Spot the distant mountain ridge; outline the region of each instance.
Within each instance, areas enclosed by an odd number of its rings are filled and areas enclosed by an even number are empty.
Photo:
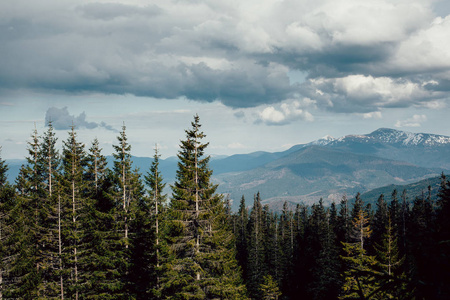
[[[369,134],[363,135],[349,135],[336,139],[328,137],[327,139],[321,139],[306,145],[320,145],[329,148],[355,153],[372,155],[384,158],[408,162],[418,166],[429,168],[450,169],[450,137],[441,135],[422,133],[413,133],[385,128],[381,128]]]
[[[362,143],[396,144],[406,146],[420,146],[429,147],[445,145],[450,145],[450,137],[441,135],[421,133],[414,133],[386,128],[381,128],[369,134],[365,135],[349,135],[336,139],[329,136],[312,143],[319,144],[324,146],[329,145],[334,145],[351,141],[358,141]]]
[[[338,138],[328,136],[309,143],[296,145],[287,150],[273,153],[261,151],[245,154],[238,154],[226,157],[211,157],[210,167],[213,171],[213,180],[220,184],[218,191],[229,195],[233,201],[235,210],[243,194],[250,205],[253,195],[259,191],[264,203],[279,203],[283,201],[312,203],[322,197],[325,202],[335,201],[345,193],[350,196],[359,192],[363,193],[376,188],[390,184],[403,185],[438,175],[442,172],[450,170],[450,137],[441,135],[421,133],[413,133],[387,128],[380,128],[368,134],[358,135],[348,135]],[[176,156],[160,160],[160,168],[166,182],[170,184],[174,182],[177,165]],[[133,157],[134,167],[139,168],[144,175],[149,169],[152,159],[147,157]],[[22,160],[7,160],[10,170],[8,175],[10,182],[14,182],[21,164],[26,162]],[[112,157],[108,156],[108,162],[112,168]]]
[[[260,167],[247,171],[215,175],[215,179],[219,185],[219,192],[229,194],[231,199],[235,200],[244,195],[250,205],[253,195],[260,191],[262,197],[267,203],[283,201],[300,202],[310,204],[322,198],[326,204],[340,199],[344,193],[350,195],[391,184],[405,184],[415,182],[430,177],[439,175],[438,171],[413,165],[407,162],[397,161],[370,155],[354,153],[328,148],[321,146],[312,145],[290,153]]]

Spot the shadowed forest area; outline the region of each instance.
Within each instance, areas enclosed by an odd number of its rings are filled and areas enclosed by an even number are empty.
[[[293,211],[286,203],[281,212],[274,212],[261,204],[263,195],[255,194],[252,208],[245,206],[244,196],[237,212],[231,212],[230,200],[216,192],[217,186],[212,183],[208,156],[199,117],[195,116],[180,145],[175,183],[167,187],[159,169],[160,152],[155,148],[152,164],[145,170],[132,169],[131,149],[124,125],[114,145],[114,166],[109,169],[97,139],[88,146],[79,141],[74,126],[60,150],[56,149],[56,137],[51,122],[41,136],[35,129],[28,144],[28,157],[14,183],[8,183],[6,175],[8,167],[4,160],[0,162],[0,299],[450,299],[450,182],[443,174],[438,196],[433,198],[430,190],[424,191],[422,197],[409,199],[407,190],[393,192],[389,195],[380,195],[375,207],[365,204],[358,193],[352,200],[343,195],[341,202],[325,208],[321,200],[312,206],[298,205]]]

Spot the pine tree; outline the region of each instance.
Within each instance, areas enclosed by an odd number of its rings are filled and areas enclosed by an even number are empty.
[[[283,255],[281,248],[281,244],[282,240],[281,235],[281,230],[278,216],[274,212],[270,210],[269,205],[263,205],[263,240],[264,266],[265,274],[271,275],[274,280],[279,284],[281,284],[282,277]]]
[[[263,277],[266,273],[264,261],[264,240],[265,238],[263,228],[263,209],[259,192],[254,197],[254,203],[251,211],[248,226],[249,226],[248,253],[248,276],[246,281],[249,294],[251,298],[257,298],[261,297],[259,288],[262,282]]]
[[[166,185],[163,180],[161,172],[159,168],[159,161],[160,155],[157,146],[155,146],[155,152],[151,166],[149,171],[145,177],[145,181],[147,185],[150,189],[148,191],[152,207],[154,211],[154,223],[156,242],[158,248],[160,241],[160,223],[164,218],[166,199],[167,201],[167,196],[164,191]],[[156,254],[157,268],[159,266],[158,249],[156,249]]]
[[[398,193],[396,189],[394,189],[391,195],[391,201],[389,207],[389,212],[391,220],[396,231],[397,230],[398,230],[400,222],[401,216],[400,207],[397,195],[398,195]]]
[[[388,225],[388,221],[390,218],[389,212],[387,204],[384,199],[384,195],[382,194],[381,194],[378,199],[376,204],[377,208],[372,222],[373,226],[372,225],[373,231],[372,238],[375,244],[381,242],[383,234],[385,233],[386,227]]]
[[[121,229],[124,233],[123,240],[124,247],[128,250],[129,242],[129,222],[132,214],[131,208],[134,203],[131,192],[132,178],[132,173],[131,168],[132,164],[130,150],[131,152],[131,146],[128,142],[126,134],[126,128],[123,124],[121,133],[117,138],[119,145],[113,145],[115,152],[113,155],[114,159],[114,171],[117,177],[118,187],[117,185],[118,197],[118,208],[123,228]]]
[[[449,218],[450,214],[450,182],[443,173],[441,176],[441,184],[438,196],[437,223],[437,247],[438,253],[437,258],[438,262],[436,266],[437,268],[436,273],[440,275],[437,279],[437,295],[442,299],[450,298],[450,275],[448,271],[450,268],[450,222]]]
[[[89,148],[89,153],[87,157],[87,169],[86,176],[87,182],[91,183],[91,195],[95,195],[100,192],[99,188],[101,187],[102,183],[106,176],[107,166],[106,157],[101,154],[102,149],[99,146],[99,142],[97,138],[95,138],[90,149]]]
[[[286,289],[290,289],[290,279],[293,275],[293,268],[295,245],[295,239],[296,231],[295,233],[294,215],[291,209],[288,208],[287,201],[283,205],[283,209],[280,218],[280,238],[279,249],[281,258],[280,259],[280,266],[277,268],[280,268],[280,282],[284,283],[282,286],[283,290]]]
[[[28,188],[24,193],[17,208],[21,207],[23,208],[18,210],[20,221],[18,222],[24,230],[23,233],[18,227],[13,230],[18,235],[18,250],[20,251],[16,257],[14,266],[18,280],[17,288],[13,296],[40,297],[40,289],[42,289],[42,282],[41,267],[39,263],[41,242],[39,242],[40,234],[40,222],[39,213],[44,195],[44,190],[42,174],[42,165],[39,159],[40,147],[39,136],[35,127],[32,137],[32,141],[28,143],[28,149],[27,166],[24,172]]]
[[[349,202],[346,195],[343,195],[341,200],[340,202],[340,206],[338,218],[338,224],[339,224],[336,229],[336,233],[338,238],[338,240],[346,242],[350,241],[350,233],[351,229],[352,219],[350,215]]]
[[[407,286],[404,274],[399,272],[404,260],[400,255],[398,244],[398,239],[394,230],[391,219],[389,217],[380,244],[375,245],[377,257],[377,264],[381,272],[377,278],[380,288],[378,294],[383,299],[400,299],[405,298],[409,295],[406,290]]]
[[[369,219],[367,218],[367,214],[362,208],[362,206],[357,206],[352,209],[356,216],[353,221],[352,243],[343,243],[346,256],[342,257],[347,267],[345,274],[345,281],[342,287],[342,295],[338,298],[343,299],[365,299],[370,298],[373,294],[377,292],[378,286],[373,273],[373,269],[377,262],[374,256],[367,255],[364,245],[365,241],[369,238],[372,232],[369,225]]]
[[[1,157],[1,146],[0,149],[0,258],[1,256],[0,265],[0,299],[9,298],[9,289],[11,284],[10,281],[9,272],[14,253],[11,250],[8,244],[11,234],[12,224],[15,220],[11,218],[11,211],[15,204],[15,193],[14,188],[7,180],[7,175],[8,167],[5,161]]]
[[[341,263],[339,259],[339,249],[337,245],[337,241],[332,218],[337,214],[334,210],[328,209],[324,220],[326,227],[322,227],[323,232],[321,240],[321,249],[316,257],[316,266],[313,270],[313,283],[310,289],[314,299],[336,299],[339,293],[342,282],[340,274],[341,267]]]
[[[133,288],[133,292],[136,296],[136,299],[144,299],[157,298],[159,295],[159,282],[161,259],[160,249],[161,239],[161,225],[164,215],[166,196],[163,192],[165,185],[159,167],[159,161],[160,155],[156,146],[155,153],[149,171],[145,177],[145,182],[149,188],[147,191],[148,197],[141,197],[138,203],[138,209],[136,213],[136,219],[134,223],[135,235],[132,244],[132,249],[130,276]]]
[[[14,283],[11,290],[11,296],[19,298],[51,298],[58,295],[58,288],[55,283],[55,274],[54,270],[55,262],[54,248],[56,240],[53,235],[52,226],[56,224],[56,218],[52,213],[52,205],[55,198],[50,196],[49,179],[45,174],[49,170],[46,166],[46,147],[52,147],[45,140],[41,143],[36,129],[35,129],[28,144],[27,166],[22,167],[17,181],[19,193],[11,213],[15,221],[12,227],[9,247],[14,251],[14,259],[11,264],[11,275]]]
[[[239,209],[236,217],[237,221],[235,233],[236,237],[236,242],[237,258],[238,262],[242,269],[242,275],[245,280],[247,278],[248,270],[248,221],[249,223],[248,209],[245,203],[245,198],[246,197],[242,196],[240,203]]]
[[[85,220],[87,217],[87,212],[88,200],[86,191],[88,187],[87,183],[84,179],[84,175],[87,164],[86,154],[84,148],[84,144],[78,141],[74,126],[72,126],[68,139],[63,142],[63,158],[61,182],[63,199],[62,208],[63,219],[62,224],[64,231],[65,247],[64,251],[65,261],[70,270],[70,279],[67,285],[68,295],[72,296],[74,299],[78,299],[81,290],[81,286],[86,280],[82,264],[88,263],[83,256],[85,253],[84,248],[86,248],[85,233]]]
[[[217,186],[211,183],[212,171],[208,168],[209,156],[204,157],[204,151],[208,145],[201,142],[205,136],[201,129],[199,118],[196,114],[192,123],[192,128],[186,131],[186,139],[182,141],[178,155],[179,160],[175,183],[172,187],[173,192],[170,207],[170,235],[166,236],[172,258],[166,265],[167,271],[162,282],[163,290],[163,295],[177,299],[238,299],[244,297],[245,289],[241,282],[240,273],[235,257],[234,238],[228,223],[223,198],[215,193]],[[178,273],[176,277],[169,278],[174,272]]]
[[[40,150],[41,161],[42,165],[42,176],[44,179],[46,184],[48,196],[51,197],[54,189],[55,179],[60,161],[59,158],[59,154],[55,147],[56,145],[57,139],[54,132],[51,120],[47,125],[48,129],[44,134],[42,138],[42,142]]]
[[[282,294],[278,286],[277,282],[273,279],[271,275],[265,275],[263,279],[264,281],[260,286],[262,298],[260,299],[269,300],[277,300],[281,295]]]

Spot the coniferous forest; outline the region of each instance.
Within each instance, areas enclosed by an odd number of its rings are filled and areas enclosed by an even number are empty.
[[[41,136],[35,129],[28,144],[28,157],[14,183],[8,183],[6,175],[9,166],[0,158],[0,299],[450,299],[450,183],[443,174],[438,198],[432,198],[430,191],[424,191],[422,197],[409,199],[407,189],[380,196],[375,206],[366,205],[358,193],[355,197],[342,196],[341,202],[325,207],[321,201],[309,207],[299,204],[292,210],[286,202],[281,212],[274,212],[261,202],[264,195],[254,194],[253,207],[246,207],[243,196],[238,212],[231,212],[229,200],[216,192],[217,186],[211,181],[212,171],[208,164],[206,135],[202,132],[199,117],[195,116],[180,145],[175,183],[168,187],[158,167],[160,155],[157,148],[153,152],[153,161],[147,170],[132,169],[131,149],[124,125],[113,146],[114,164],[110,169],[97,139],[87,146],[78,139],[75,127],[69,131],[61,149],[56,149],[56,137],[51,122]]]

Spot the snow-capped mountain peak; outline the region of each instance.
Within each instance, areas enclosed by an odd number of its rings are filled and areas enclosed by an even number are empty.
[[[348,135],[336,139],[328,135],[309,144],[322,146],[331,145],[335,145],[352,141],[362,143],[372,143],[391,144],[395,144],[409,147],[410,146],[423,146],[427,147],[445,145],[450,145],[450,137],[441,135],[421,133],[416,133],[408,132],[387,128],[380,128],[368,134],[362,135]]]
[[[312,142],[311,145],[327,145],[336,140],[336,139],[329,135],[326,135],[320,139]]]
[[[401,144],[405,146],[435,146],[447,144],[450,144],[450,137],[441,135],[421,133],[415,133],[385,128],[381,128],[367,135],[367,137],[372,138],[376,141],[387,144]]]

